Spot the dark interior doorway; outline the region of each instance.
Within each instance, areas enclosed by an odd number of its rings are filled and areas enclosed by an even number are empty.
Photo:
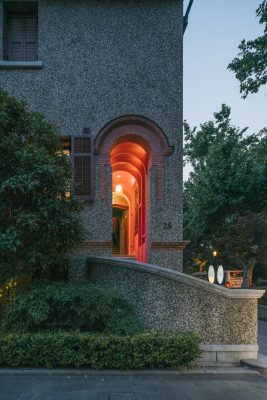
[[[124,208],[113,207],[112,220],[112,256],[124,255],[128,255],[128,209]]]

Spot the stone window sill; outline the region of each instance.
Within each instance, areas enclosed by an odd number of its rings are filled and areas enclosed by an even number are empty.
[[[42,61],[0,61],[0,69],[39,69],[43,68],[43,64]]]

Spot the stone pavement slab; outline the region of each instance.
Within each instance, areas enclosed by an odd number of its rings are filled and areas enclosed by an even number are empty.
[[[68,374],[66,370],[64,374],[34,374],[30,373],[18,374],[0,374],[0,400],[215,400],[267,400],[267,377],[259,375],[241,374],[175,374],[161,373],[151,374],[134,373],[122,374],[96,373],[91,375],[85,374]]]

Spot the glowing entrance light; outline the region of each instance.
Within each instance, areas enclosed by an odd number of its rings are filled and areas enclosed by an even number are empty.
[[[122,185],[118,184],[117,186],[116,184],[115,190],[117,193],[121,193],[123,189],[122,190]]]

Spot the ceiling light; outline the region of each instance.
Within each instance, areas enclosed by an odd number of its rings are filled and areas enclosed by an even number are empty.
[[[118,184],[117,186],[116,184],[115,191],[118,193],[122,192],[122,185]]]

